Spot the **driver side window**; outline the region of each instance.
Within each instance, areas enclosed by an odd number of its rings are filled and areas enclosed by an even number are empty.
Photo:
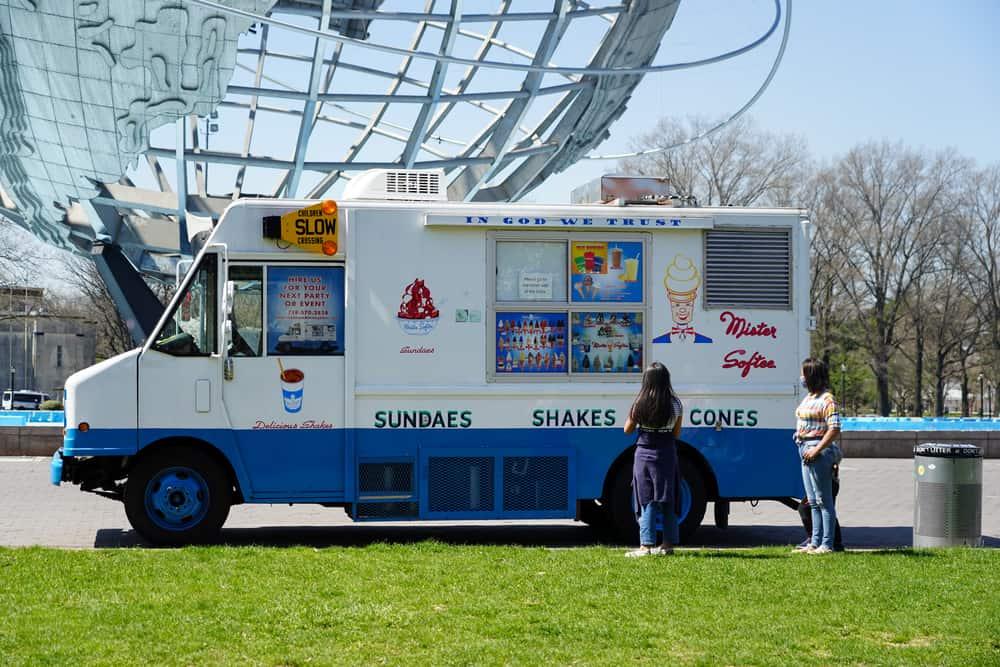
[[[173,311],[153,344],[152,349],[174,356],[208,356],[217,351],[217,331],[218,327],[217,310],[217,254],[205,254],[197,267],[196,273],[184,292],[175,302]]]

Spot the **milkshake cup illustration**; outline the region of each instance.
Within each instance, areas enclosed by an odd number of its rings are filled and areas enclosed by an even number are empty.
[[[624,261],[625,269],[624,280],[627,282],[634,282],[638,280],[639,258],[626,258]]]
[[[279,375],[281,384],[283,404],[286,412],[293,413],[298,413],[301,409],[303,400],[304,384],[304,375],[303,371],[293,368],[285,369],[279,358],[278,362],[280,373]]]
[[[623,255],[622,248],[618,247],[612,247],[610,250],[610,270],[621,270],[622,266],[622,259]]]

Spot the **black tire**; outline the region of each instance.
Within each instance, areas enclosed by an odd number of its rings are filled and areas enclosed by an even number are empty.
[[[617,468],[612,483],[612,497],[608,503],[615,537],[626,544],[636,544],[638,540],[638,525],[633,507],[631,482],[632,478],[632,463],[630,459],[622,462]],[[682,478],[686,481],[691,494],[691,507],[679,527],[681,543],[686,543],[691,539],[702,522],[707,507],[707,498],[703,476],[699,468],[687,457],[682,455],[679,460]]]
[[[233,496],[232,486],[227,471],[206,452],[191,446],[178,446],[156,450],[141,458],[129,472],[123,499],[127,517],[131,525],[141,536],[152,544],[170,546],[211,543],[218,539],[220,529],[228,516]],[[173,529],[162,527],[170,521],[159,512],[159,519],[151,514],[156,512],[152,497],[161,497],[166,493],[155,493],[150,487],[151,481],[164,479],[164,475],[171,475],[178,480],[192,479],[191,484],[198,489],[196,505],[201,511],[185,526],[184,517],[178,517]]]
[[[594,500],[583,500],[579,502],[578,510],[579,520],[589,526],[592,530],[596,538],[602,541],[611,541],[616,539],[612,529],[613,525],[609,511],[606,505],[599,504]]]
[[[725,529],[729,527],[730,501],[716,500],[714,503],[714,521],[717,528],[721,529]]]
[[[639,535],[637,521],[632,500],[632,457],[629,457],[618,465],[614,473],[611,488],[611,496],[608,505],[612,523],[613,536],[622,543],[632,545],[637,544]]]

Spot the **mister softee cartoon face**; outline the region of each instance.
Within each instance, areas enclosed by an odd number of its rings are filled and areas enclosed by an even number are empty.
[[[712,343],[712,339],[696,331],[694,326],[695,302],[700,284],[700,273],[690,258],[678,253],[666,269],[663,282],[670,308],[673,325],[670,330],[653,339],[653,343],[689,342],[696,343]]]
[[[688,325],[692,321],[694,310],[694,302],[693,298],[679,299],[670,298],[671,315],[675,324],[682,325]]]

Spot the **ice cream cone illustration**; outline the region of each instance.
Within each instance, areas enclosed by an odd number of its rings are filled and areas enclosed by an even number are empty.
[[[663,334],[654,338],[653,343],[691,342],[696,343],[713,343],[711,338],[697,332],[693,326],[694,306],[701,280],[699,271],[690,258],[678,253],[666,269],[663,284],[666,291],[673,322],[672,328]]]

